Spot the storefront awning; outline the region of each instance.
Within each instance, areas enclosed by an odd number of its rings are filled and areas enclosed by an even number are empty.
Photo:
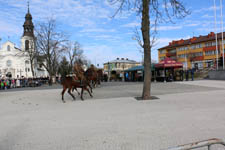
[[[124,71],[126,72],[139,71],[144,71],[144,66],[137,66],[130,68]],[[151,70],[154,71],[155,69],[154,64],[151,65]]]
[[[155,68],[182,68],[183,66],[184,65],[180,62],[177,62],[174,60],[170,58],[165,58],[165,59],[157,64],[155,64]]]

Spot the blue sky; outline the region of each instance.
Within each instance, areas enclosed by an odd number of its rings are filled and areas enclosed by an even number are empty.
[[[135,28],[140,28],[140,16],[137,16],[135,12],[123,12],[122,14],[118,14],[115,18],[111,18],[117,7],[116,5],[109,5],[106,0],[30,0],[30,11],[33,17],[34,24],[44,21],[47,18],[52,17],[56,19],[60,28],[70,35],[70,41],[78,41],[81,45],[87,58],[92,61],[93,64],[100,64],[101,67],[103,63],[117,58],[118,57],[123,58],[121,57],[132,59],[137,61],[141,61],[142,55],[139,51],[139,47],[136,41],[132,39]],[[157,60],[157,48],[165,46],[172,40],[185,39],[189,38],[193,36],[205,35],[214,30],[214,21],[213,0],[183,0],[186,6],[191,12],[192,14],[181,20],[175,20],[175,24],[170,23],[162,24],[158,27],[157,44],[152,51],[152,59]],[[24,19],[27,9],[27,0],[0,0],[0,38],[2,38],[1,44],[9,39],[20,47],[20,37],[22,36]],[[217,11],[217,31],[220,31],[220,17],[219,0],[215,0],[218,6]],[[223,6],[224,22],[225,20],[225,0],[223,0]]]

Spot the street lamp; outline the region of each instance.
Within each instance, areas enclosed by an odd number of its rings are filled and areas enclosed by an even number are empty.
[[[108,63],[108,83],[110,79],[110,73],[109,62]]]

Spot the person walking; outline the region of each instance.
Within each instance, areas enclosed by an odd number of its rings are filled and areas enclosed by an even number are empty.
[[[186,80],[187,82],[189,79],[189,70],[186,70],[185,74]]]
[[[182,70],[180,70],[180,80],[183,81],[184,79],[184,71]]]
[[[194,69],[191,69],[191,76],[193,82],[194,80]]]
[[[1,89],[4,90],[4,82],[5,81],[1,80]]]

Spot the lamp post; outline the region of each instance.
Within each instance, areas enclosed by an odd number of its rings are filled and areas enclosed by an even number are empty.
[[[110,73],[109,62],[108,63],[108,83],[110,80]]]
[[[214,22],[215,26],[214,24],[215,29],[215,33],[216,45],[216,70],[218,70],[218,50],[217,39],[217,35],[216,31],[217,33],[216,27],[217,29],[216,24],[217,24],[216,21],[216,4],[215,0],[214,1],[214,20],[215,24]],[[223,32],[223,31],[222,30],[222,32]]]
[[[221,16],[221,29],[222,33],[221,31],[222,37],[222,42],[221,40],[222,44],[222,53],[223,57],[222,55],[223,62],[222,64],[223,66],[223,71],[224,69],[224,44],[223,40],[224,42],[223,37],[223,15],[222,4],[222,0],[220,0],[220,4]]]

